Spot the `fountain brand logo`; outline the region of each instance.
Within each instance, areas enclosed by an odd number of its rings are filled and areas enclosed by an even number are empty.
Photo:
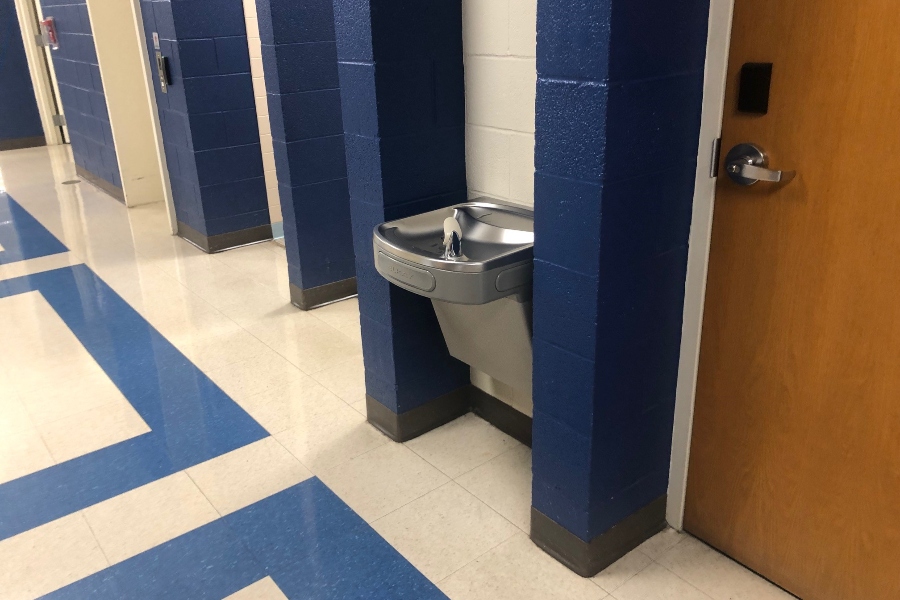
[[[400,283],[428,292],[434,290],[436,286],[436,282],[434,276],[428,271],[410,266],[380,252],[377,257],[377,268],[385,277]]]
[[[417,273],[415,273],[409,269],[396,264],[388,264],[388,270],[390,274],[397,278],[411,283],[415,282]]]

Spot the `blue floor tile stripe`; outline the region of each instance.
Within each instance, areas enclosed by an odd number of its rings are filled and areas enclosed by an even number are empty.
[[[219,600],[267,576],[271,577],[288,598],[310,600],[447,600],[442,593],[320,481],[313,478],[46,596],[51,600],[119,599],[123,598]]]
[[[56,254],[67,252],[68,248],[64,245],[40,223],[6,193],[0,193],[0,248],[0,265]]]
[[[151,432],[4,484],[0,486],[0,540],[4,539],[266,437],[266,431],[86,266],[79,265],[0,282],[0,298],[33,291],[39,291],[148,425]]]

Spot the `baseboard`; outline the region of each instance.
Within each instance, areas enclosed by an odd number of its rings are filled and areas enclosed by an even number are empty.
[[[187,225],[179,221],[177,222],[178,235],[207,253],[216,253],[242,246],[272,239],[272,231],[271,224],[267,224],[237,231],[211,236],[206,236]]]
[[[0,151],[23,149],[35,147],[41,147],[46,145],[46,138],[43,135],[39,136],[1,140],[0,141]]]
[[[467,386],[458,389],[434,399],[412,410],[399,414],[394,412],[370,396],[366,396],[367,419],[371,424],[384,433],[395,442],[403,442],[416,438],[469,412],[471,397]]]
[[[366,396],[367,417],[369,422],[393,440],[399,442],[403,442],[413,439],[472,411],[499,429],[530,447],[531,443],[531,418],[472,385],[466,385],[407,412],[397,414],[370,396]]]
[[[312,288],[302,289],[290,283],[290,295],[292,304],[303,310],[309,310],[357,295],[357,282],[355,277]]]
[[[472,412],[528,447],[532,447],[532,418],[493,396],[472,385],[471,396],[471,402]]]
[[[535,544],[573,571],[583,577],[592,577],[622,557],[665,527],[666,496],[664,495],[629,516],[609,530],[587,543],[533,507],[531,514],[531,538]]]
[[[125,197],[123,189],[117,186],[88,171],[80,166],[76,165],[75,169],[77,175],[103,191],[117,200],[123,203],[125,202]]]

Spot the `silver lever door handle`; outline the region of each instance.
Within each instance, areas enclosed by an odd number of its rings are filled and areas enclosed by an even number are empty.
[[[748,186],[763,181],[777,183],[786,183],[793,179],[796,174],[794,171],[780,171],[767,168],[768,164],[768,157],[762,149],[752,144],[739,144],[730,150],[726,158],[726,172],[730,179],[741,185]]]
[[[753,165],[748,163],[732,162],[727,165],[727,170],[729,174],[737,175],[745,179],[752,179],[758,181],[774,182],[775,183],[781,182],[789,177],[793,177],[794,172],[789,172],[774,170]]]

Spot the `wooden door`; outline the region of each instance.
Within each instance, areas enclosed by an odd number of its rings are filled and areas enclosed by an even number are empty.
[[[900,600],[900,6],[896,0],[736,0],[722,145],[723,153],[740,142],[754,142],[770,153],[770,167],[797,170],[797,178],[786,185],[761,183],[744,188],[728,180],[722,167],[717,189],[686,503],[685,529],[802,598],[836,600]],[[736,111],[739,68],[749,62],[774,63],[769,113],[762,117]]]

